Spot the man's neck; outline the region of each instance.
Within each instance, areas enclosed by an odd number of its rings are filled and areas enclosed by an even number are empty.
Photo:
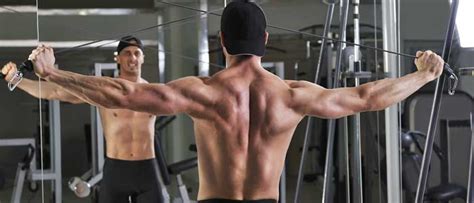
[[[119,76],[119,78],[127,80],[133,82],[139,82],[141,78],[140,76],[139,78],[139,75],[122,74],[119,74],[118,78]]]
[[[242,58],[242,56],[234,56],[230,55],[226,57],[226,61],[227,67],[245,66],[248,67],[261,67],[261,57],[255,56],[253,55],[246,58]]]

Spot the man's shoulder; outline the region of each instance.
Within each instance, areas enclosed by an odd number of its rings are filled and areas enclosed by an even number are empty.
[[[149,84],[149,83],[146,79],[142,78],[141,77],[139,83]]]
[[[204,76],[188,76],[181,78],[174,81],[186,82],[193,83],[203,83],[209,80],[212,77]]]
[[[186,77],[180,78],[169,82],[167,85],[170,86],[182,88],[191,88],[195,87],[204,86],[208,85],[208,79],[209,81],[210,77],[204,77],[192,76],[188,76]]]
[[[284,80],[285,83],[291,88],[296,88],[307,87],[315,84],[308,81],[300,80]]]

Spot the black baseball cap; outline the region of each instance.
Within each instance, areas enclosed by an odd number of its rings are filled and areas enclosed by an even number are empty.
[[[142,41],[139,39],[133,36],[128,36],[121,38],[119,43],[117,47],[117,54],[120,54],[121,51],[127,47],[131,46],[135,46],[139,48],[143,51],[144,47]]]
[[[228,53],[232,55],[254,55],[262,57],[265,53],[265,35],[267,23],[265,15],[261,7],[251,0],[234,0],[227,5],[222,14],[221,21],[221,31],[224,38],[224,45]]]

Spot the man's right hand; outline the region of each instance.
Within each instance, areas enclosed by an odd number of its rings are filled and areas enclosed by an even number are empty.
[[[37,47],[37,48],[33,50],[28,59],[32,61],[36,75],[40,77],[41,78],[45,78],[51,74],[55,69],[54,67],[55,61],[54,52],[52,48],[43,44],[42,44]]]
[[[1,71],[5,76],[5,78],[4,78],[7,82],[11,80],[17,71],[17,67],[15,63],[11,62],[10,62],[3,66],[3,67]]]
[[[415,59],[415,63],[417,67],[418,71],[425,73],[430,77],[430,80],[433,80],[437,78],[442,74],[444,66],[444,61],[440,56],[433,52],[428,50],[428,51],[423,52],[419,51],[416,53],[417,59]]]

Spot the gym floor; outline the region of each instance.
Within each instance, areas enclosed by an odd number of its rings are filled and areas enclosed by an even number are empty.
[[[317,200],[321,199],[322,184],[323,180],[319,178],[316,182],[310,183],[303,182],[303,189],[301,195],[301,202],[313,202]],[[85,203],[90,202],[90,198],[86,198],[82,199],[78,197],[67,187],[67,183],[63,181],[63,202],[68,203]],[[42,198],[41,193],[41,189],[33,193],[26,188],[23,190],[23,194],[21,203],[37,203],[41,202]],[[10,179],[3,190],[0,190],[0,203],[6,203],[10,202],[13,190],[13,184]],[[292,201],[294,197],[292,194],[295,194],[296,182],[296,177],[289,177],[287,184],[287,192],[288,194],[287,199],[288,203]],[[196,182],[191,179],[184,178],[184,180],[189,189],[191,187],[190,194],[191,199],[196,199],[198,186]],[[172,183],[168,188],[170,193],[171,198],[175,197],[177,196],[176,183],[173,178]],[[45,196],[45,202],[50,202],[50,197],[47,195],[50,194],[50,184],[47,182],[45,182],[45,188],[44,192]]]

